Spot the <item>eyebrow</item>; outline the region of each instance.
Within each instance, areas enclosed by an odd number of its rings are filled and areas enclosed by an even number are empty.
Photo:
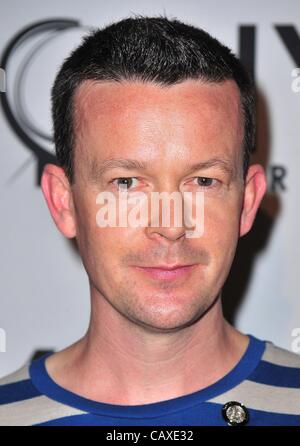
[[[205,169],[213,167],[216,167],[228,174],[233,175],[236,169],[235,168],[231,161],[225,158],[221,157],[215,157],[205,161],[199,162],[195,164],[191,165],[189,165],[190,169],[190,173],[198,170]]]
[[[91,164],[90,169],[90,176],[93,181],[98,181],[104,174],[113,169],[117,168],[121,168],[129,171],[132,170],[147,170],[150,164],[137,160],[133,159],[115,158],[110,159],[106,159],[100,163],[94,160]],[[188,164],[187,167],[189,174],[198,170],[216,167],[228,174],[232,175],[236,170],[232,164],[228,159],[221,157],[214,157],[208,160],[199,162],[195,164]]]
[[[103,176],[107,172],[111,170],[116,168],[120,168],[128,170],[146,170],[147,166],[146,163],[138,161],[133,159],[114,158],[112,159],[107,159],[102,162],[98,164],[98,161],[93,161],[90,169],[91,177],[97,179]]]

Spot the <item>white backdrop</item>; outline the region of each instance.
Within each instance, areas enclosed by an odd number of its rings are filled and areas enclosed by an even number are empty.
[[[266,161],[269,186],[269,193],[262,205],[262,215],[252,236],[262,241],[262,246],[251,259],[251,268],[247,273],[247,286],[235,290],[232,286],[226,294],[226,305],[234,304],[235,311],[234,324],[242,331],[273,342],[292,351],[293,330],[300,326],[300,297],[298,291],[299,267],[299,226],[298,192],[300,188],[299,164],[300,92],[292,90],[292,72],[297,66],[276,30],[275,25],[289,25],[294,27],[300,36],[300,2],[296,0],[277,1],[205,0],[166,1],[102,0],[54,0],[50,2],[34,0],[11,0],[0,5],[0,54],[1,58],[10,40],[22,29],[36,22],[53,19],[72,19],[80,21],[82,28],[58,34],[40,49],[30,61],[24,71],[22,98],[27,118],[42,132],[50,135],[50,90],[57,68],[73,47],[77,46],[89,27],[101,27],[136,12],[151,15],[163,14],[202,27],[238,53],[238,33],[240,25],[254,25],[256,30],[255,75],[260,95],[259,116],[261,123],[257,157]],[[80,260],[69,242],[60,235],[52,221],[37,182],[37,158],[17,135],[7,120],[1,107],[0,112],[1,163],[0,168],[1,217],[0,222],[1,245],[0,256],[1,267],[0,296],[0,339],[6,333],[5,352],[0,352],[0,378],[25,363],[35,350],[58,350],[70,344],[83,335],[88,325],[90,310],[88,280]],[[13,95],[15,81],[20,66],[29,49],[25,41],[11,58],[6,83],[6,94]],[[273,166],[285,169],[284,188],[271,192]],[[244,243],[242,264],[247,265],[248,246],[253,244],[250,236]],[[51,151],[51,145],[41,138],[39,143]],[[300,55],[300,39],[294,50]]]

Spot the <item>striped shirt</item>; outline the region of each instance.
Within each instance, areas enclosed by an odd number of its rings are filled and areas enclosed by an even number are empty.
[[[129,406],[104,403],[88,399],[74,393],[60,386],[50,377],[45,366],[45,360],[52,352],[45,354],[39,358],[28,362],[15,372],[0,379],[0,425],[28,425],[59,425],[148,426],[228,426],[228,419],[224,418],[224,405],[232,401],[241,403],[248,414],[247,426],[300,425],[300,355],[291,352],[276,346],[271,341],[264,341],[248,334],[250,341],[246,351],[234,368],[222,378],[210,386],[192,393],[171,399],[148,404]]]

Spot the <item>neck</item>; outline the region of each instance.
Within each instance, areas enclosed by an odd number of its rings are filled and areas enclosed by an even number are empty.
[[[104,299],[94,294],[92,298],[92,309],[89,327],[84,337],[66,349],[53,355],[48,359],[47,368],[49,373],[57,383],[70,390],[87,398],[106,403],[129,405],[145,404],[169,399],[188,394],[206,387],[219,380],[233,368],[245,352],[249,341],[247,337],[229,325],[223,316],[220,295],[209,310],[197,321],[191,325],[173,332],[153,331],[148,327],[144,327],[130,321],[118,312]]]

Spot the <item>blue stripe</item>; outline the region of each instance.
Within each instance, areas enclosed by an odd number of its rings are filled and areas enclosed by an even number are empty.
[[[192,426],[207,425],[213,425],[227,426],[221,414],[222,406],[211,403],[199,403],[199,404],[189,409],[182,410],[179,412],[159,416],[147,417],[143,417],[142,410],[140,417],[131,417],[129,412],[127,417],[125,416],[121,417],[92,414],[84,414],[65,417],[40,423],[39,425],[52,426],[76,425],[81,426],[133,426],[157,426],[180,425],[188,425]]]
[[[129,418],[107,417],[95,414],[86,414],[63,417],[37,424],[37,426],[227,426],[227,424],[223,419],[221,413],[223,405],[215,403],[203,403],[188,410],[176,414],[151,418]],[[300,426],[300,415],[291,415],[267,412],[252,409],[248,407],[249,415],[249,423],[245,426]]]
[[[0,405],[16,402],[29,399],[41,395],[40,391],[33,385],[30,379],[25,379],[27,380],[23,380],[13,383],[6,384],[0,386]]]
[[[252,372],[248,379],[248,380],[263,384],[282,387],[293,388],[300,388],[300,369],[298,368],[282,366],[278,365],[262,360],[259,364],[257,368]]]

